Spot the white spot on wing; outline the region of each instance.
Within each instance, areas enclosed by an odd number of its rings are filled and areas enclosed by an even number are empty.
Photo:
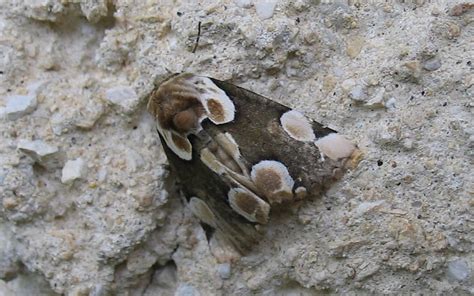
[[[187,138],[187,137],[181,135],[175,132],[165,129],[164,129],[159,125],[161,124],[157,124],[157,128],[160,134],[161,134],[167,145],[176,155],[182,159],[187,160],[191,160],[192,158],[192,146],[190,142]],[[183,141],[189,148],[188,150],[178,147],[173,139],[173,135]]]
[[[290,110],[282,115],[280,119],[281,124],[283,128],[289,136],[299,141],[310,142],[315,140],[315,135],[312,128],[311,124],[305,116],[299,112],[294,110]]]
[[[294,185],[294,180],[290,175],[286,166],[280,162],[272,160],[263,160],[253,166],[251,172],[251,178],[253,182],[256,182],[259,173],[265,170],[270,170],[275,173],[280,177],[281,187],[275,188],[274,187],[274,191],[287,190],[291,191]]]
[[[204,107],[209,118],[213,123],[218,124],[222,124],[230,122],[235,119],[235,107],[232,101],[223,90],[218,87],[213,83],[211,79],[204,77],[196,76],[196,79],[198,79],[203,83],[202,90],[204,91],[199,97]],[[221,115],[223,116],[214,116],[209,107],[209,103],[213,100],[218,102],[222,108],[223,113]]]
[[[317,146],[321,153],[329,157],[330,159],[335,160],[350,157],[356,148],[354,144],[342,136],[335,133],[331,133],[315,141],[315,145]]]

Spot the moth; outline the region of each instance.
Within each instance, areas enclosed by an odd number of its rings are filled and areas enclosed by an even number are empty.
[[[318,196],[333,182],[339,178],[349,166],[354,166],[361,154],[357,146],[333,130],[307,118],[301,113],[255,93],[227,82],[207,77],[186,73],[174,75],[152,91],[147,108],[156,120],[158,133],[171,167],[175,172],[192,211],[201,221],[214,229],[229,243],[242,253],[248,252],[261,237],[258,225],[269,223],[271,208],[285,207],[308,196]]]

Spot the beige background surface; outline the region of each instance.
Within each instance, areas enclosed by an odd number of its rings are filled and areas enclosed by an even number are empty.
[[[400,0],[376,1],[259,0],[211,1],[128,1],[82,0],[2,1],[0,8],[0,165],[0,294],[5,295],[311,295],[327,294],[468,295],[474,293],[473,278],[473,117],[474,9],[463,11],[459,1]],[[145,110],[146,98],[154,83],[172,72],[192,72],[230,81],[304,112],[308,116],[335,129],[359,143],[366,156],[357,169],[347,175],[322,198],[308,200],[301,208],[271,219],[265,238],[252,254],[230,264],[225,262],[226,252],[207,242],[203,231],[167,178],[167,166],[152,120]],[[202,25],[199,45],[193,54],[199,21]]]

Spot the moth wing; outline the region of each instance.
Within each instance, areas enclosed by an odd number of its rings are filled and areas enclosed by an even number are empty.
[[[198,137],[193,136],[189,136],[193,147],[192,156],[192,160],[184,160],[175,154],[166,144],[165,140],[160,136],[163,146],[169,162],[173,170],[179,179],[183,192],[191,204],[191,208],[201,221],[217,230],[225,240],[237,249],[242,254],[247,253],[255,243],[260,240],[261,235],[255,228],[254,224],[237,214],[229,205],[228,196],[231,186],[219,175],[211,170],[204,164],[200,158],[200,151],[213,139],[205,135],[207,131],[203,130]],[[204,212],[200,215],[199,211]]]
[[[255,164],[263,160],[274,160],[284,164],[287,168],[291,177],[300,182],[310,194],[317,196],[342,174],[345,169],[347,160],[356,149],[354,145],[340,136],[333,130],[315,121],[304,117],[306,127],[302,126],[303,130],[297,131],[315,134],[313,139],[306,136],[307,140],[295,139],[282,125],[282,116],[297,112],[287,107],[248,90],[223,81],[212,79],[213,82],[229,96],[235,106],[236,113],[234,121],[221,125],[214,125],[208,121],[203,121],[203,127],[212,137],[220,133],[229,133],[233,137],[239,148],[243,158],[250,164]],[[346,155],[339,153],[339,158],[324,157],[328,150],[322,151],[315,143],[329,137],[342,141],[347,147]],[[329,148],[335,148],[332,141],[324,141]]]

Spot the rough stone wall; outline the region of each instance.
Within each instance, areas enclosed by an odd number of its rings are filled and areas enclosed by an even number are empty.
[[[0,165],[0,295],[242,295],[389,294],[470,295],[474,293],[473,210],[474,179],[472,171],[474,146],[473,107],[474,7],[469,1],[399,0],[378,1],[258,0],[191,1],[61,0],[2,0],[0,4]],[[175,189],[152,120],[145,110],[146,98],[155,83],[170,73],[184,71],[199,73],[235,83],[297,109],[353,138],[366,154],[364,160],[321,198],[308,199],[301,208],[273,216],[263,241],[247,256],[228,264],[227,253],[206,235]],[[199,21],[201,25],[200,44],[195,48]]]

